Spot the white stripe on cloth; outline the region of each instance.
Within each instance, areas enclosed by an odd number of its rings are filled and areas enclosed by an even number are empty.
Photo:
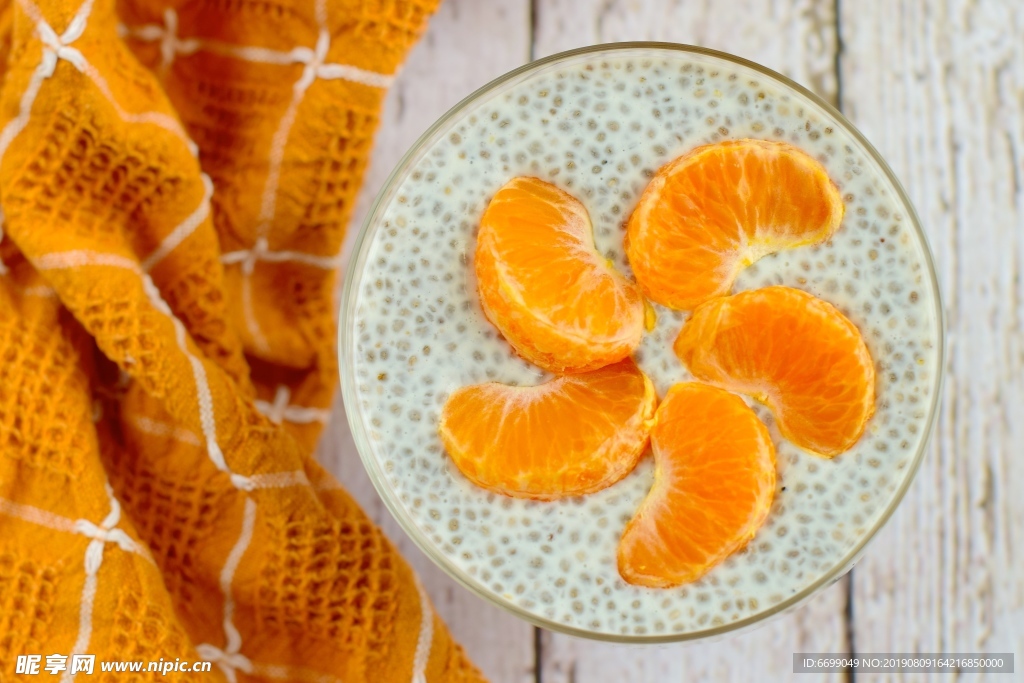
[[[257,320],[253,298],[251,272],[247,272],[243,269],[241,288],[242,308],[243,316],[253,344],[257,352],[267,356],[270,352],[269,344]]]
[[[323,64],[317,70],[317,78],[328,80],[341,79],[358,83],[372,87],[384,89],[390,87],[395,80],[395,76],[376,73],[345,64]]]
[[[106,520],[99,525],[83,519],[76,520],[59,515],[40,508],[15,502],[4,498],[0,498],[0,513],[34,524],[59,531],[81,535],[91,539],[114,543],[127,552],[132,552],[152,561],[149,551],[129,536],[123,530],[105,527]],[[116,519],[109,527],[117,523]],[[118,516],[120,508],[118,504]]]
[[[225,598],[224,615],[224,627],[226,638],[226,651],[230,653],[238,652],[241,644],[241,638],[233,622],[234,602],[231,587],[232,580],[240,562],[252,539],[255,523],[257,508],[256,502],[251,498],[246,498],[243,513],[240,533],[235,545],[230,552],[225,562],[220,578],[220,586]]]
[[[317,70],[325,61],[330,45],[330,34],[326,25],[326,7],[323,0],[315,0],[315,11],[319,30],[316,44],[311,55],[303,53],[304,65],[301,76],[293,85],[292,97],[271,140],[267,175],[264,186],[256,231],[256,246],[251,260],[243,260],[243,316],[251,337],[259,350],[265,353],[270,349],[260,326],[252,302],[251,278],[255,264],[255,251],[267,251],[267,237],[276,214],[276,203],[286,145],[296,118],[298,109],[306,91],[317,77]]]
[[[247,479],[251,490],[275,488],[284,488],[292,486],[309,485],[310,483],[304,471],[300,470],[250,475]]]
[[[84,654],[88,652],[92,633],[93,611],[97,588],[99,570],[103,562],[105,543],[112,543],[129,552],[142,552],[141,547],[122,530],[116,527],[120,520],[121,508],[109,484],[104,484],[110,504],[110,512],[98,525],[82,518],[74,522],[76,531],[92,538],[86,549],[84,558],[85,580],[79,606],[79,631],[69,655]],[[67,669],[61,677],[62,683],[68,683],[77,677]]]
[[[52,73],[48,64],[45,60],[35,69],[21,98],[18,115],[9,121],[0,132],[0,159],[1,161],[11,143],[24,129],[27,125],[31,115],[31,109],[44,80]]]
[[[427,594],[418,577],[413,576],[419,596],[421,607],[421,621],[413,663],[411,683],[426,683],[426,669],[433,643],[433,611]]]
[[[141,276],[142,272],[137,263],[132,258],[116,254],[96,252],[89,250],[73,250],[62,252],[51,252],[36,259],[33,264],[37,270],[57,270],[89,266],[106,266],[127,269]]]
[[[313,55],[310,60],[306,62],[301,76],[293,86],[293,94],[288,106],[271,140],[268,174],[265,181],[256,236],[265,238],[276,213],[276,201],[286,144],[296,117],[298,108],[306,91],[315,80],[317,67],[322,64],[330,44],[329,35],[325,28],[321,28]]]
[[[292,261],[324,269],[335,269],[341,266],[341,255],[329,256],[324,256],[288,250],[273,251],[268,249],[264,240],[251,249],[241,250],[226,253],[221,256],[221,262],[226,265],[242,264],[243,268],[249,267],[248,273],[252,273],[252,264],[258,261],[262,261],[279,263]]]
[[[154,436],[171,438],[184,443],[195,446],[200,446],[201,442],[198,436],[191,431],[173,424],[169,424],[157,421],[142,415],[137,415],[129,417],[129,422],[140,431]]]
[[[201,177],[204,188],[204,195],[196,209],[167,235],[154,251],[142,261],[141,266],[145,272],[150,272],[152,268],[188,238],[209,215],[211,198],[214,190],[212,181],[207,174],[201,172]]]
[[[308,59],[307,55],[312,53],[309,48],[302,46],[294,48],[289,51],[281,51],[255,46],[239,46],[214,40],[196,39],[197,48],[220,55],[230,57],[249,62],[278,65],[290,65],[304,63]]]
[[[136,113],[125,110],[115,98],[107,82],[100,72],[87,62],[85,73],[94,83],[110,104],[121,119],[128,123],[153,125],[172,133],[184,143],[193,157],[198,156],[198,146],[192,141],[176,119],[170,115],[160,112],[144,112]]]
[[[86,569],[85,580],[79,606],[79,629],[77,637],[69,655],[86,654],[92,634],[92,616],[98,581],[97,572],[98,574],[98,565],[93,572]],[[68,683],[76,678],[77,672],[73,675],[68,668],[61,677],[61,683]],[[102,541],[93,541],[88,547],[86,557],[89,557],[88,552],[97,544],[102,549]]]
[[[24,288],[21,292],[23,296],[42,298],[57,298],[57,292],[52,288],[47,285],[32,285]]]
[[[222,649],[207,643],[200,644],[195,649],[205,659],[216,663],[230,682],[235,683],[237,679],[236,671],[241,670],[250,675],[253,671],[253,663],[245,656],[240,653],[242,638],[233,621],[234,609],[234,599],[231,585],[236,571],[246,550],[251,542],[254,531],[257,508],[256,502],[248,496],[245,500],[240,533],[238,539],[226,559],[220,577],[220,587],[224,597],[223,629],[225,636],[225,645]]]
[[[0,513],[55,530],[71,533],[76,533],[75,520],[58,515],[42,509],[14,502],[0,497]]]
[[[218,469],[236,476],[230,472],[216,438],[216,427],[212,394],[204,366],[201,360],[190,351],[187,344],[187,333],[183,325],[163,299],[149,275],[143,272],[137,263],[128,257],[85,250],[76,250],[65,252],[52,252],[35,259],[34,264],[38,270],[52,270],[88,266],[108,266],[126,269],[139,276],[143,289],[154,308],[168,317],[173,324],[177,344],[190,363],[196,390],[200,425],[205,439],[208,455]]]
[[[257,237],[254,248],[225,253],[221,257],[221,262],[226,265],[239,264],[242,271],[241,294],[243,316],[253,344],[258,352],[265,354],[269,353],[269,344],[258,322],[253,301],[252,276],[257,262],[261,261],[281,263],[291,261],[326,269],[335,269],[340,267],[341,256],[322,256],[287,250],[270,251],[266,237]]]
[[[196,389],[200,423],[209,457],[221,471],[230,472],[216,437],[216,427],[212,394],[205,368],[201,360],[187,348],[187,333],[183,325],[163,299],[149,275],[141,273],[143,288],[154,307],[169,317],[175,330],[177,344],[190,362]]]
[[[330,411],[326,409],[289,405],[290,395],[290,389],[284,385],[278,385],[273,402],[258,400],[254,401],[255,407],[275,424],[279,424],[283,421],[299,424],[305,424],[315,422],[325,423],[329,419]]]
[[[40,83],[53,74],[59,60],[66,60],[91,79],[121,119],[127,122],[153,124],[172,132],[184,142],[194,157],[198,154],[198,149],[175,118],[160,112],[130,113],[118,103],[105,79],[86,59],[83,53],[69,45],[84,33],[93,0],[86,0],[76,13],[63,33],[58,35],[45,19],[41,11],[32,0],[16,0],[27,15],[35,22],[36,32],[44,46],[41,62],[26,91],[26,95],[32,93],[33,102]],[[40,78],[33,94],[33,82],[38,74]],[[24,124],[13,133],[15,137]]]
[[[196,651],[203,660],[216,663],[230,683],[237,683],[237,671],[240,670],[247,674],[253,674],[254,666],[248,657],[237,652],[229,653],[208,643],[203,643],[196,646]]]
[[[327,26],[327,11],[326,0],[314,0],[314,8],[315,16],[318,26],[322,29]]]
[[[182,38],[178,36],[179,20],[175,11],[168,7],[164,13],[164,25],[148,24],[137,26],[118,25],[119,35],[145,42],[160,42],[161,61],[159,68],[160,73],[165,73],[178,55],[187,56],[203,51],[254,63],[279,65],[310,64],[317,60],[317,50],[304,46],[299,46],[286,51],[256,46],[240,46],[212,39],[196,37]],[[394,82],[395,76],[361,68],[350,64],[325,63],[322,57],[315,68],[315,77],[326,80],[339,79],[381,89],[389,87]],[[327,26],[326,7],[323,2],[316,2],[317,25],[323,28]]]

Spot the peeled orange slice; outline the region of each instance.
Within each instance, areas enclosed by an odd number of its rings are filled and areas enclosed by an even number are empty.
[[[651,587],[669,587],[696,580],[748,542],[764,522],[772,502],[776,480],[774,448],[767,430],[752,410],[739,397],[721,389],[697,383],[683,383],[672,386],[657,412],[651,438],[656,466],[655,483],[623,533],[617,552],[619,574],[629,583]]]
[[[656,403],[654,386],[630,359],[590,373],[560,377],[534,387],[516,387],[494,383],[458,388],[443,406],[438,432],[448,453],[459,470],[476,485],[509,496],[546,500],[591,493],[609,486],[631,472],[646,447]]]
[[[840,224],[845,210],[838,190],[821,164],[802,151],[788,143],[747,139],[722,142],[699,147],[663,167],[649,184],[627,224],[626,252],[638,284],[647,298],[672,308],[689,311],[707,299],[728,293],[735,278],[742,269],[766,255],[787,248],[820,242],[831,236]]]
[[[680,333],[674,345],[675,353],[697,378],[753,397],[773,410],[782,435],[804,450],[825,457],[833,457],[851,448],[858,441],[875,409],[875,374],[872,359],[858,328],[832,305],[800,290],[780,285],[713,299],[697,308]]]
[[[589,216],[580,202],[554,186],[535,178],[514,178],[496,193],[482,217],[475,256],[475,267],[481,301],[485,314],[522,357],[549,371],[559,373],[577,373],[599,368],[627,357],[639,343],[644,327],[644,305],[638,288],[622,276],[595,249]]]

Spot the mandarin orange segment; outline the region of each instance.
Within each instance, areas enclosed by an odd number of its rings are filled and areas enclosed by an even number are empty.
[[[616,271],[595,249],[590,220],[583,205],[567,193],[537,178],[514,178],[495,194],[481,220],[475,257],[479,296],[486,316],[521,356],[549,372],[574,373],[596,369],[626,358],[638,345],[644,329],[645,311],[639,288]]]
[[[664,588],[695,581],[749,541],[766,519],[773,499],[776,479],[774,448],[766,428],[741,398],[721,389],[698,383],[681,383],[671,388],[657,411],[651,437],[656,466],[654,485],[623,533],[617,551],[618,572],[628,583],[657,588]]]
[[[838,190],[821,164],[794,146],[782,142],[742,139],[701,146],[661,168],[644,192],[627,225],[626,251],[635,277],[646,298],[675,309],[690,310],[707,299],[728,293],[740,270],[766,255],[785,249],[820,242],[830,237],[840,225],[845,210]]]
[[[698,379],[751,396],[771,408],[783,436],[798,446],[814,454],[831,458],[849,449],[858,441],[875,409],[875,372],[871,356],[858,328],[832,305],[802,291],[780,285],[713,299],[697,308],[679,334],[673,351]]]
[[[439,433],[446,450],[459,470],[471,481],[488,490],[515,497],[548,500],[596,492],[620,480],[633,469],[647,445],[650,425],[657,404],[652,382],[629,359],[594,372],[560,377],[534,387],[517,387],[491,383],[460,388],[449,397],[442,410]]]

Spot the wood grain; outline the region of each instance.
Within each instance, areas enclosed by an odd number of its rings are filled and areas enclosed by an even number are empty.
[[[725,51],[754,61],[787,75],[833,103],[836,96],[836,32],[834,0],[794,0],[782,2],[775,0],[680,0],[651,2],[643,0],[538,0],[536,4],[534,55],[538,57],[573,48],[598,43],[643,40],[685,43]]]
[[[858,651],[1011,652],[1024,653],[1024,496],[1024,284],[1024,7],[1019,2],[883,1],[844,4],[839,23],[844,49],[840,63],[844,109],[879,149],[903,182],[919,212],[934,251],[947,314],[949,348],[944,399],[932,447],[906,500],[875,543],[885,551],[868,553],[853,575],[854,642]],[[954,680],[954,676],[863,676],[863,680]]]
[[[695,44],[737,54],[779,71],[835,102],[837,92],[835,75],[836,33],[833,0],[821,1],[774,2],[770,0],[661,2],[573,0],[541,0],[537,5],[534,53],[540,56],[587,44],[631,40],[658,40]],[[793,652],[846,652],[848,648],[846,617],[847,585],[845,578],[800,610],[776,620],[755,631],[717,642],[644,648],[613,646],[545,632],[541,640],[542,683],[634,681],[648,683],[675,681],[748,681],[765,679],[774,681],[807,680],[807,676],[791,674]],[[826,681],[845,680],[841,673],[817,678]]]
[[[350,228],[349,245],[376,193],[405,152],[438,117],[476,88],[529,60],[530,28],[528,0],[504,0],[492,3],[475,0],[445,0],[421,41],[416,45],[388,96],[371,163]],[[317,454],[321,462],[338,477],[373,519],[378,522],[417,571],[439,614],[484,673],[494,682],[526,683],[535,681],[534,627],[488,604],[457,584],[416,548],[387,511],[365,473],[349,431],[339,400]]]
[[[544,631],[541,640],[542,682],[547,683],[639,683],[726,682],[745,683],[762,680],[843,681],[843,675],[831,674],[816,678],[792,674],[794,652],[825,652],[842,653],[846,651],[846,626],[842,617],[846,603],[846,577],[815,598],[799,611],[783,616],[756,630],[717,641],[657,646],[616,645],[585,640]]]

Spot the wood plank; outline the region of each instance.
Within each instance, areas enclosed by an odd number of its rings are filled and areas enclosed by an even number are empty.
[[[790,2],[776,2],[772,0],[736,0],[726,3],[709,0],[677,0],[673,2],[648,2],[641,0],[536,0],[534,55],[539,57],[574,48],[597,43],[643,40],[685,43],[724,51],[752,60],[786,75],[833,103],[836,96],[836,77],[835,70],[836,38],[834,0],[794,0]]]
[[[351,224],[347,242],[348,248],[378,190],[406,150],[442,114],[477,87],[529,60],[530,13],[528,0],[504,0],[495,3],[472,0],[445,0],[419,44],[415,47],[388,96],[370,167]],[[534,628],[524,622],[484,602],[454,582],[415,547],[386,510],[364,471],[349,430],[339,399],[317,454],[321,462],[340,479],[373,519],[378,522],[418,572],[440,615],[479,667],[493,681],[520,683],[534,682]]]
[[[729,682],[810,680],[806,675],[792,675],[794,652],[844,652],[846,645],[846,625],[842,617],[847,601],[847,581],[845,577],[797,612],[785,615],[756,630],[717,641],[653,646],[613,645],[542,631],[540,653],[543,683],[620,683]],[[843,681],[843,675],[828,675],[813,679],[819,681]]]
[[[945,296],[949,345],[944,402],[930,452],[906,501],[876,542],[888,552],[868,553],[854,574],[855,645],[859,651],[984,652],[1024,652],[1024,589],[1020,568],[1024,562],[1024,446],[1024,140],[1024,6],[1017,2],[974,2],[910,0],[900,3],[875,0],[844,4],[839,22],[844,49],[841,62],[843,108],[880,150],[907,187],[929,234]],[[953,680],[921,674],[902,677],[864,675],[862,680]]]
[[[641,2],[637,0],[538,0],[534,52],[538,57],[585,44],[631,40],[659,40],[702,45],[746,57],[782,72],[834,102],[837,92],[835,73],[836,37],[833,0],[802,0],[793,3],[753,0],[725,3],[687,1],[671,3]],[[647,683],[667,683],[673,681],[697,681],[806,680],[792,673],[792,652],[846,652],[848,648],[846,617],[847,585],[845,578],[796,612],[784,616],[754,631],[713,643],[651,647],[618,647],[544,632],[541,645],[542,681],[548,683],[637,681]],[[841,674],[818,677],[826,681],[846,680]]]

